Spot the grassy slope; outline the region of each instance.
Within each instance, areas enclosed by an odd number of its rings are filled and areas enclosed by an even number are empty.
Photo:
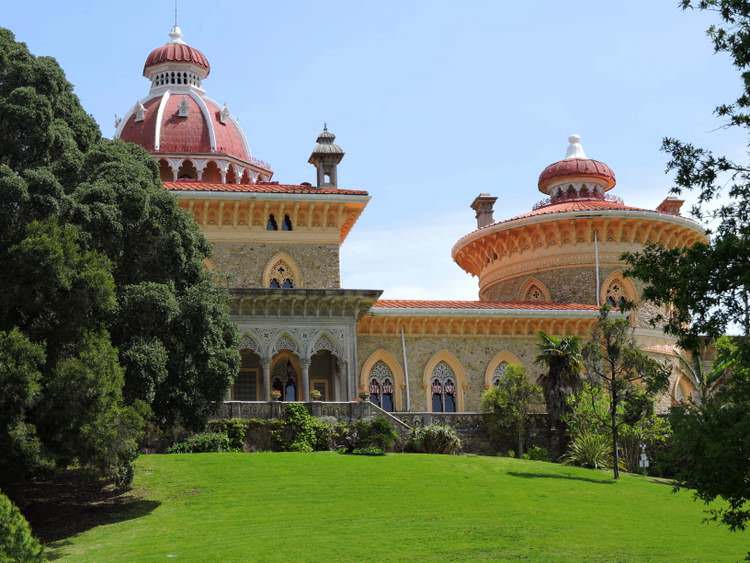
[[[626,474],[620,483],[612,483],[605,473],[543,463],[500,458],[461,456],[394,455],[381,458],[351,457],[332,453],[306,454],[253,454],[144,455],[139,459],[135,488],[145,498],[162,503],[152,511],[140,517],[92,529],[61,543],[55,554],[76,561],[190,560],[195,561],[284,560],[357,561],[370,560],[515,559],[587,561],[737,561],[748,550],[748,534],[731,534],[716,525],[702,524],[702,506],[687,493],[673,494],[669,486]]]

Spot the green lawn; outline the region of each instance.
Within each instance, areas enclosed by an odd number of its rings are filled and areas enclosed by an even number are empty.
[[[616,484],[604,473],[538,462],[475,456],[390,455],[378,458],[346,456],[333,453],[300,454],[262,453],[244,454],[147,455],[138,459],[135,490],[140,499],[112,523],[98,526],[52,545],[53,555],[70,561],[263,561],[500,560],[511,559],[577,561],[739,561],[750,548],[750,534],[732,534],[715,524],[702,524],[702,506],[688,493],[673,494],[670,486],[627,474]]]

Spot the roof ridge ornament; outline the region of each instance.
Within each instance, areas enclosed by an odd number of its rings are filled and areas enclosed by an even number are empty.
[[[187,44],[183,39],[183,34],[181,29],[175,21],[175,25],[171,29],[169,33],[170,40],[169,43],[178,44]]]
[[[566,151],[565,160],[570,159],[578,158],[579,159],[586,159],[588,158],[585,152],[581,143],[581,139],[580,135],[573,134],[568,137],[569,144]]]

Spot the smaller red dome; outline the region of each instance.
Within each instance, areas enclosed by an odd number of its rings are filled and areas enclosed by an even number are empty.
[[[171,63],[175,62],[192,64],[205,70],[205,76],[209,75],[210,69],[209,62],[203,53],[197,49],[183,43],[170,42],[153,50],[148,56],[145,62],[143,74],[147,77],[147,70],[151,67],[166,63]]]
[[[585,158],[568,158],[551,164],[545,168],[539,176],[538,185],[539,190],[546,193],[546,189],[551,185],[567,178],[589,178],[599,180],[605,183],[606,189],[610,189],[615,186],[616,182],[615,174],[607,164],[596,160]]]

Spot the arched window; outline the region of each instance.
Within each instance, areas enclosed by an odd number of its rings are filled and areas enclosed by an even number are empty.
[[[394,387],[393,382],[395,378],[389,366],[381,360],[378,360],[370,371],[370,401],[379,406],[384,410],[390,412],[394,412]]]
[[[518,294],[518,299],[527,302],[548,302],[552,301],[550,292],[544,283],[536,278],[530,277],[520,286]]]
[[[431,387],[432,393],[432,412],[456,412],[457,408],[456,397],[456,389],[455,385],[456,377],[451,367],[444,361],[440,361],[433,370]]]
[[[618,308],[622,307],[627,301],[624,292],[623,285],[620,279],[615,279],[608,285],[606,292],[606,301],[611,307]]]
[[[289,216],[289,215],[284,214],[284,219],[282,225],[282,230],[287,231],[292,231],[293,229],[292,222]]]
[[[273,266],[270,272],[269,288],[275,288],[290,289],[295,287],[294,275],[288,264],[283,260],[278,260]]]
[[[276,231],[278,230],[278,226],[275,218],[273,214],[270,214],[268,218],[266,229],[269,231]]]
[[[507,368],[509,364],[505,361],[501,361],[497,366],[493,374],[492,383],[493,386],[498,386],[501,380],[505,374]]]
[[[291,362],[288,360],[279,362],[274,366],[272,384],[272,391],[279,391],[279,400],[284,401],[297,401],[296,372]]]

